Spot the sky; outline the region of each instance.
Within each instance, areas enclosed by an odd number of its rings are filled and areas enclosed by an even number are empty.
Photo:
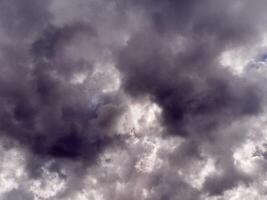
[[[137,0],[0,0],[0,200],[209,200],[267,200],[267,27],[267,2],[263,0]]]

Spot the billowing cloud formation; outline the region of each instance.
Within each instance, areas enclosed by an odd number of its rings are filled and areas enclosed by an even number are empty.
[[[155,0],[121,0],[115,1],[99,0],[52,0],[40,2],[29,0],[22,2],[18,0],[2,0],[0,4],[0,103],[0,127],[2,163],[0,169],[0,185],[5,185],[1,191],[1,198],[6,200],[23,199],[153,199],[195,200],[200,199],[261,199],[266,192],[264,175],[266,171],[265,95],[266,35],[266,4],[263,0],[250,1],[246,0],[224,1],[169,0],[165,1]],[[244,196],[244,191],[251,191]]]

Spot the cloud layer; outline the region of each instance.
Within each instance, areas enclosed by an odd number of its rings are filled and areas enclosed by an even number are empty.
[[[3,0],[0,4],[0,120],[0,134],[2,162],[0,169],[0,185],[5,185],[1,191],[1,199],[9,200],[22,199],[46,199],[50,200],[65,199],[119,199],[175,200],[228,199],[262,199],[265,193],[266,153],[265,113],[266,17],[265,12],[267,5],[263,0],[250,1],[246,0],[225,1],[167,0],[134,0],[79,0],[74,2],[70,0],[52,0],[40,2],[35,1]],[[245,191],[251,191],[244,197]]]

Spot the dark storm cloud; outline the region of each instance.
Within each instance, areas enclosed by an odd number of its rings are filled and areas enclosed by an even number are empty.
[[[0,127],[2,136],[14,139],[37,156],[60,159],[82,160],[86,163],[94,163],[99,153],[103,151],[105,147],[121,139],[114,135],[113,124],[115,124],[117,118],[123,110],[119,98],[114,94],[108,94],[102,95],[101,92],[90,92],[90,88],[85,84],[72,84],[71,80],[75,73],[87,73],[88,76],[92,75],[93,67],[90,61],[82,59],[72,59],[61,54],[69,44],[74,42],[75,39],[82,35],[89,39],[96,36],[96,34],[90,25],[78,22],[61,27],[57,27],[53,25],[49,25],[49,13],[46,7],[40,4],[32,4],[32,2],[27,2],[31,7],[16,1],[12,2],[2,2],[1,10],[14,9],[17,16],[5,16],[12,23],[21,18],[22,22],[18,22],[18,27],[14,27],[15,31],[21,32],[22,27],[31,34],[35,30],[37,34],[36,39],[29,43],[16,44],[11,41],[10,44],[6,44],[2,49],[4,56],[1,66],[2,73],[0,82],[1,110],[0,108],[1,123]],[[106,99],[95,107],[90,105],[95,96]],[[45,28],[37,26],[44,21],[48,24]],[[12,28],[5,24],[6,31],[11,31]],[[27,38],[28,35],[20,35],[24,40],[33,38]],[[40,11],[34,10],[40,7]],[[8,23],[6,19],[3,23]],[[12,34],[11,37],[17,37]]]
[[[185,160],[190,163],[190,157],[201,160],[201,150],[206,148],[202,141],[221,144],[217,141],[222,137],[218,133],[225,134],[224,138],[236,141],[226,148],[233,149],[242,142],[243,138],[233,139],[231,135],[223,133],[227,126],[246,117],[256,115],[262,112],[262,96],[258,85],[253,85],[245,78],[234,75],[220,65],[219,58],[224,51],[241,45],[245,45],[257,39],[259,26],[255,18],[251,17],[251,11],[247,2],[181,1],[145,1],[145,3],[139,2],[135,6],[144,10],[144,14],[150,21],[150,25],[138,31],[132,35],[126,45],[118,54],[118,67],[122,73],[123,87],[131,96],[147,96],[161,107],[162,111],[161,121],[166,130],[165,133],[168,135],[185,137],[189,142],[180,147],[182,151],[170,156],[176,159],[176,166],[180,166]],[[221,156],[228,161],[220,163],[223,173],[222,177],[211,176],[204,185],[206,191],[212,195],[220,195],[226,190],[233,188],[240,181],[246,182],[250,180],[243,177],[233,163],[231,150],[225,150],[217,155],[212,155],[217,159]],[[176,51],[173,50],[169,41],[176,42],[178,34],[183,43],[174,44]],[[240,7],[235,10],[234,3],[241,3]]]
[[[257,93],[257,89],[253,86],[246,84],[246,80],[241,79],[232,75],[225,70],[219,69],[220,64],[216,61],[217,51],[216,47],[210,47],[205,43],[198,44],[200,41],[195,41],[185,51],[177,55],[172,55],[161,42],[157,45],[158,37],[153,38],[151,34],[138,35],[137,38],[133,38],[129,42],[126,48],[121,51],[119,65],[124,77],[125,89],[134,95],[150,95],[153,100],[160,105],[163,110],[162,120],[171,129],[170,134],[187,135],[186,130],[187,126],[192,127],[196,124],[197,119],[201,118],[203,127],[205,134],[211,129],[222,123],[228,123],[235,118],[253,114],[257,114],[260,110],[260,98]]]
[[[1,12],[0,16],[1,25],[5,32],[11,36],[17,39],[26,39],[27,37],[35,35],[39,28],[43,28],[47,25],[52,17],[48,10],[50,0],[46,1],[40,2],[29,0],[23,2],[16,0],[7,1],[9,0],[4,0],[0,2]]]
[[[61,173],[61,168],[68,167],[73,170],[61,177],[70,176],[74,181],[69,183],[65,193],[72,194],[76,187],[77,179],[82,179],[88,168],[95,171],[95,177],[101,182],[105,197],[112,195],[118,199],[143,199],[140,192],[133,192],[131,187],[124,190],[123,194],[115,194],[113,182],[122,180],[125,185],[132,187],[136,179],[143,179],[142,184],[136,186],[137,191],[144,186],[151,192],[149,199],[197,200],[201,194],[222,195],[224,191],[231,189],[239,184],[252,182],[251,177],[244,174],[235,166],[232,153],[244,140],[246,136],[241,126],[232,133],[229,127],[235,123],[263,112],[263,98],[259,85],[252,83],[245,77],[234,75],[220,64],[220,57],[224,51],[251,44],[259,39],[264,20],[264,2],[259,0],[253,3],[245,0],[241,1],[184,0],[178,1],[168,0],[164,1],[154,0],[96,1],[79,0],[77,6],[83,15],[77,15],[73,5],[67,0],[62,6],[59,1],[28,1],[5,0],[0,2],[0,20],[2,28],[0,34],[1,55],[0,60],[0,131],[1,135],[17,142],[28,152],[26,165],[31,177],[39,179],[41,175],[40,168],[53,159],[55,168],[48,168],[52,172]],[[128,102],[124,92],[132,98],[137,100],[147,97],[161,108],[160,124],[164,129],[161,140],[180,137],[183,141],[181,145],[177,145],[173,151],[160,151],[157,156],[164,161],[163,166],[143,178],[133,167],[142,152],[142,147],[132,150],[124,143],[129,137],[118,136],[116,128],[120,117],[125,110]],[[111,177],[112,181],[103,181],[102,172],[97,171],[97,159],[107,148],[111,154],[114,150],[112,146],[126,152],[129,160],[126,159],[125,177]],[[184,180],[188,175],[186,170],[196,162],[203,161],[205,156],[210,157],[216,161],[216,166],[221,172],[207,177],[202,189],[196,189]],[[121,75],[121,90],[102,94],[102,85],[110,85],[109,80],[91,82],[97,66],[96,61],[101,62],[106,59],[115,64]],[[15,199],[20,192],[23,198],[31,198],[27,192],[14,190],[4,195],[4,199]],[[78,73],[87,77],[78,84],[72,81]],[[65,8],[62,23],[56,23],[61,16],[60,5]],[[75,168],[72,163],[82,163],[81,167]],[[59,6],[52,9],[51,4],[59,2]],[[178,169],[183,172],[183,177],[177,174]],[[116,168],[121,169],[119,161]],[[91,7],[96,9],[85,10]]]
[[[20,80],[16,80],[16,86],[10,77],[5,81],[11,81],[13,88],[1,88],[3,96],[3,103],[8,100],[9,104],[3,107],[10,110],[2,112],[2,119],[7,123],[2,123],[2,130],[8,135],[16,138],[23,143],[27,143],[37,153],[47,154],[58,157],[74,157],[81,156],[83,150],[90,152],[92,156],[110,140],[100,132],[102,128],[90,126],[90,119],[97,118],[98,112],[94,113],[89,109],[90,96],[83,96],[84,89],[79,86],[74,86],[70,84],[64,79],[79,70],[80,65],[86,70],[91,68],[90,63],[65,63],[58,66],[51,60],[53,55],[56,50],[60,51],[60,49],[55,49],[58,41],[57,36],[66,43],[69,36],[68,31],[64,31],[64,37],[57,32],[52,30],[50,35],[45,33],[44,39],[39,40],[33,44],[34,58],[34,68],[26,72],[28,77],[24,77]],[[90,132],[90,137],[86,136],[86,132]],[[57,73],[63,79],[61,80],[57,77]],[[43,61],[44,57],[49,60],[47,62]],[[7,84],[3,79],[4,85]],[[74,68],[76,64],[78,67]],[[91,155],[86,153],[87,156]],[[82,148],[88,148],[87,150]],[[11,72],[16,73],[17,71]]]
[[[91,27],[87,24],[86,24],[78,22],[70,25],[63,26],[62,28],[55,27],[52,25],[47,27],[44,31],[39,39],[33,43],[31,50],[36,62],[43,58],[49,59],[53,58],[63,45],[67,45],[69,41],[75,38],[75,36],[80,35],[78,34],[83,34],[91,36],[95,36],[96,34],[92,27]]]

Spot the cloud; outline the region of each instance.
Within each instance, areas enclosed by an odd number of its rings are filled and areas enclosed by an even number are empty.
[[[266,3],[261,0],[254,1],[242,0],[215,2],[211,0],[198,1],[194,0],[169,1],[149,0],[89,1],[85,0],[71,1],[53,0],[42,2],[28,0],[22,3],[16,0],[4,1],[0,3],[0,103],[0,120],[1,152],[7,156],[10,150],[21,152],[24,162],[17,165],[25,175],[21,177],[14,176],[11,171],[0,170],[2,174],[9,174],[0,179],[0,185],[6,180],[18,183],[2,192],[2,199],[110,199],[164,199],[185,200],[210,199],[218,197],[227,199],[230,193],[240,193],[244,187],[263,195],[264,178],[257,176],[255,170],[266,171],[265,150],[261,141],[266,139],[263,131],[265,112],[265,51],[263,43],[265,35],[266,15]],[[245,151],[249,157],[251,170],[246,170],[240,151]],[[12,165],[16,161],[4,159],[0,168]],[[248,142],[254,148],[246,152],[243,148]],[[254,161],[253,150],[260,158]],[[237,67],[240,73],[234,72]]]

